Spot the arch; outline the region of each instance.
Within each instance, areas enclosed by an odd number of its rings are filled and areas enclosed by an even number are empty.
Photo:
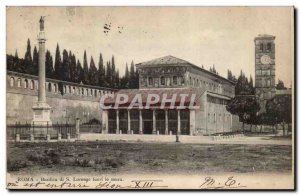
[[[28,80],[26,78],[24,81],[24,87],[25,89],[28,88]]]
[[[55,93],[59,90],[57,90],[57,86],[58,85],[54,84],[54,91]]]
[[[267,43],[267,50],[269,50],[269,52],[272,48],[272,47],[271,43]]]
[[[65,86],[64,84],[63,89],[64,94],[66,94],[67,90],[66,85]]]
[[[263,43],[260,43],[260,50],[263,51],[264,47]]]
[[[52,91],[52,87],[51,83],[48,83],[48,92],[51,92]]]
[[[32,90],[36,89],[35,88],[34,80],[31,80],[30,83],[30,89]]]
[[[20,88],[21,86],[21,80],[22,79],[18,78],[17,83],[17,87]]]
[[[71,86],[68,86],[68,93],[71,94],[72,93]]]
[[[10,87],[14,87],[14,77],[10,77]]]

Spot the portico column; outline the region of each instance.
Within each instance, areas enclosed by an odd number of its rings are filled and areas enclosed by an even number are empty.
[[[180,110],[178,110],[177,112],[178,118],[177,116],[178,120],[177,118],[178,122],[177,134],[180,135],[181,133],[181,127],[180,114]]]
[[[119,110],[116,110],[116,134],[119,134]]]
[[[139,110],[139,134],[143,134],[143,121],[142,114],[142,110]]]
[[[195,110],[190,110],[190,135],[193,135],[195,132]]]
[[[168,110],[165,110],[165,135],[168,135],[169,131],[168,133]]]
[[[131,121],[130,114],[130,110],[126,111],[128,112],[127,116],[128,114],[128,125],[127,134],[130,134],[131,132]]]
[[[108,132],[108,110],[103,110],[102,115],[102,134],[107,134]]]
[[[156,110],[153,110],[153,129],[152,134],[156,134]]]

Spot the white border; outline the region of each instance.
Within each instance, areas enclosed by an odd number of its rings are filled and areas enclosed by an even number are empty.
[[[0,72],[0,111],[1,146],[1,150],[2,156],[1,160],[0,173],[1,194],[8,194],[9,192],[5,189],[6,183],[6,155],[6,139],[5,134],[6,130],[5,126],[6,116],[6,70],[6,6],[30,6],[34,5],[39,6],[68,6],[66,5],[75,6],[143,6],[290,6],[294,5],[296,8],[300,8],[300,1],[292,0],[284,0],[286,1],[278,0],[251,0],[247,1],[243,0],[231,0],[227,1],[217,0],[212,1],[212,0],[199,1],[193,0],[188,1],[186,0],[155,0],[151,1],[131,0],[104,0],[100,1],[92,0],[88,1],[80,0],[65,1],[59,0],[44,1],[38,0],[32,0],[28,1],[20,0],[11,1],[7,0],[2,0],[0,3],[0,24],[1,22],[0,35],[1,40],[0,49],[1,53],[0,58],[1,65]],[[299,89],[299,83],[297,83],[297,92]],[[299,148],[297,151],[297,157],[299,157]],[[154,192],[156,194],[160,194],[164,192]],[[298,122],[300,119],[299,114],[297,117]],[[299,25],[297,19],[296,23],[297,27]],[[299,75],[299,67],[296,75]],[[296,55],[299,56],[299,49]],[[130,192],[121,192],[124,193],[132,193]],[[297,185],[299,189],[299,181]],[[33,193],[29,191],[25,193]],[[100,192],[101,194],[108,192]],[[60,195],[64,192],[59,192]],[[299,137],[299,130],[297,134]],[[37,192],[40,193],[46,193],[44,192]],[[85,192],[78,192],[81,193],[87,193]],[[286,191],[281,193],[287,193]],[[209,194],[215,194],[214,192]],[[299,102],[299,96],[298,99]]]

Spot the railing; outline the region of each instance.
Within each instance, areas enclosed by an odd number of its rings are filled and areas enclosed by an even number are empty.
[[[17,122],[16,124],[12,125],[7,125],[7,138],[10,139],[15,139],[17,134],[18,136],[19,134],[20,140],[29,140],[32,135],[34,139],[38,139],[43,140],[47,139],[47,135],[49,135],[51,140],[52,139],[58,139],[60,134],[60,139],[67,139],[68,132],[70,134],[70,138],[75,138],[76,136],[76,129],[75,124],[65,124],[61,123],[61,124],[58,123],[50,125],[51,124],[43,125],[38,125],[33,123],[31,124],[27,123],[23,123]]]
[[[102,125],[100,124],[91,124],[85,123],[87,124],[81,124],[79,128],[80,129],[80,133],[102,133]]]

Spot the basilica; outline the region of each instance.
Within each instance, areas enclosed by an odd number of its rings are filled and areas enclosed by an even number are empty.
[[[102,117],[103,133],[120,134],[147,134],[168,135],[172,134],[189,135],[208,135],[232,131],[232,123],[233,117],[226,109],[226,104],[235,95],[235,83],[219,75],[204,69],[187,61],[178,58],[173,56],[166,56],[164,57],[155,59],[137,64],[136,67],[139,73],[139,89],[128,89],[120,90],[105,100],[106,108],[103,109]],[[143,106],[132,106],[132,102],[138,94]],[[120,95],[128,97],[127,101],[121,104],[117,98]],[[153,101],[151,105],[146,101],[152,98],[148,96],[157,97],[158,101]],[[177,97],[184,96],[184,100]],[[164,101],[163,106],[161,101]],[[145,107],[146,103],[149,106]]]

